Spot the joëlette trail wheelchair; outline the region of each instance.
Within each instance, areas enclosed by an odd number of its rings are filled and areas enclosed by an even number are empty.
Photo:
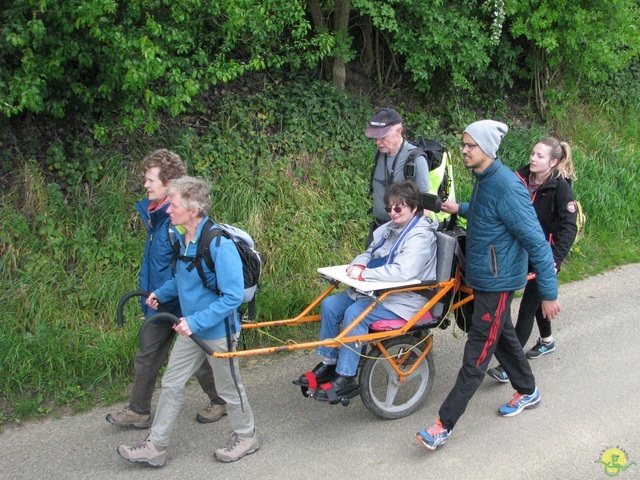
[[[321,346],[349,348],[344,344],[351,343],[362,346],[357,389],[341,397],[325,396],[329,403],[348,405],[354,396],[360,395],[366,408],[381,419],[397,419],[409,415],[422,407],[430,392],[434,377],[434,362],[430,354],[433,344],[432,330],[439,328],[444,329],[450,325],[451,312],[461,327],[465,320],[464,312],[472,303],[473,297],[471,289],[464,285],[461,273],[461,264],[464,259],[464,230],[458,227],[449,231],[437,233],[437,276],[435,281],[427,283],[418,281],[399,283],[362,282],[350,279],[344,275],[346,266],[319,268],[319,272],[331,284],[297,316],[289,319],[263,322],[242,322],[242,330],[277,328],[284,325],[293,326],[320,321],[320,315],[311,313],[343,282],[371,297],[371,305],[335,338],[322,340],[220,353],[214,352],[195,334],[191,336],[206,353],[216,358],[244,357],[313,348]],[[425,304],[412,318],[379,320],[371,325],[366,335],[350,335],[353,328],[364,319],[377,303],[382,301],[389,295],[400,292],[416,292],[425,296]],[[118,306],[118,325],[122,327],[124,303],[134,296],[147,296],[148,292],[134,291],[123,296]],[[143,328],[158,320],[179,323],[179,318],[167,313],[158,313],[146,319]],[[320,385],[310,384],[300,386],[304,397],[313,397]]]

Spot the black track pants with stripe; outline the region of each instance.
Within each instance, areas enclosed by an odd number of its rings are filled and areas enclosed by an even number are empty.
[[[505,370],[514,389],[527,396],[535,391],[535,380],[528,361],[517,337],[511,318],[510,309],[514,292],[492,292],[474,291],[474,311],[464,350],[463,363],[453,388],[441,406],[439,413],[441,422],[445,428],[452,429],[465,411],[470,400],[484,379],[493,354]]]

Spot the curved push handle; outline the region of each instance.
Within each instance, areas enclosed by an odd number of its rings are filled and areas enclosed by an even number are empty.
[[[127,301],[132,298],[137,296],[141,296],[147,298],[151,293],[141,290],[136,290],[127,293],[121,298],[117,306],[116,317],[116,322],[118,327],[122,328],[124,324],[124,307]]]
[[[159,321],[163,321],[172,323],[176,325],[180,323],[180,319],[176,316],[167,312],[159,312],[145,319],[140,331],[140,350],[145,353],[146,349],[146,345],[144,345],[143,338],[145,338],[143,334],[144,330],[152,323]],[[198,346],[210,356],[215,352],[197,335],[193,333],[189,336]]]

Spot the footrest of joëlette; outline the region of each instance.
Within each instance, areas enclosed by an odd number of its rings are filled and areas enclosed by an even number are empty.
[[[312,396],[315,391],[323,384],[330,381],[335,375],[335,365],[323,365],[322,363],[315,366],[313,370],[304,373],[296,380],[292,381],[293,384],[301,387],[302,394],[306,397]],[[322,372],[318,377],[316,372]]]
[[[310,395],[315,399],[319,401],[329,403],[331,406],[340,403],[344,406],[348,406],[350,404],[350,400],[360,394],[359,386],[357,385],[347,391],[340,391],[339,395],[330,384],[323,384],[320,388]],[[330,385],[330,388],[322,388],[326,385]]]
[[[302,395],[305,397],[309,397],[312,396],[315,391],[315,389],[310,389],[308,384],[303,384],[302,382],[296,381],[291,382],[295,385],[300,387]]]

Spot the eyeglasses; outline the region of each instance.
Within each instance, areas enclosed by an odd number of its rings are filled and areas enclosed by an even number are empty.
[[[471,150],[476,147],[478,146],[478,144],[461,142],[459,144],[460,149],[464,151],[465,147]]]
[[[401,213],[406,205],[401,205],[403,206],[385,207],[385,211],[388,213],[391,213],[392,209],[395,213]]]

